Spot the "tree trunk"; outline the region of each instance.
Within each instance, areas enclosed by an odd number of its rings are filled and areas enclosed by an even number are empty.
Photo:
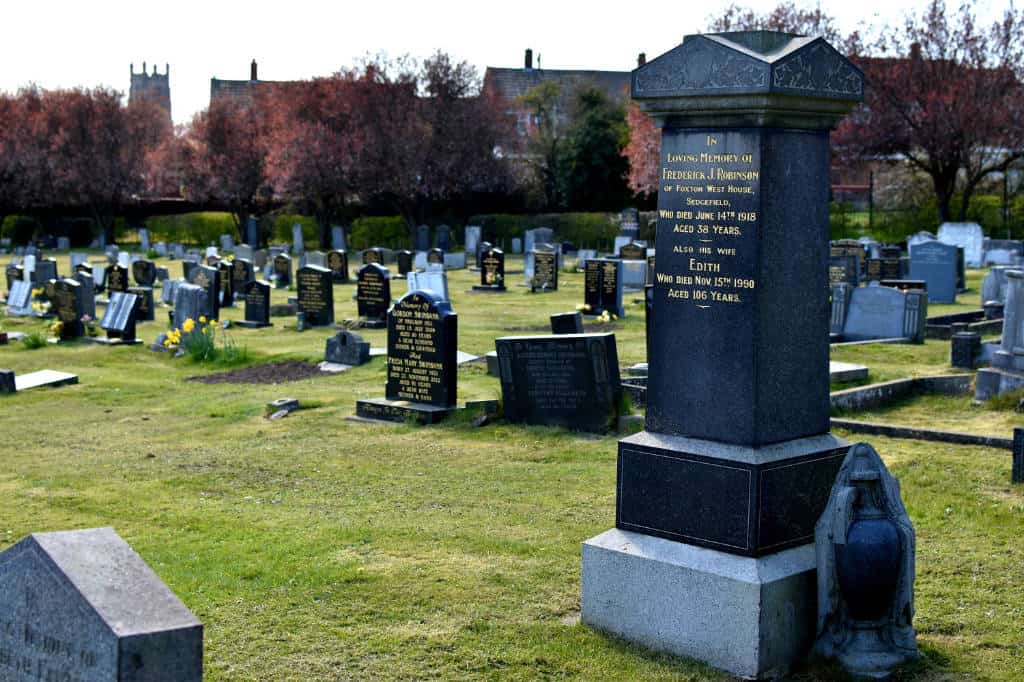
[[[966,222],[970,201],[979,181],[971,180],[965,185],[958,217],[959,222]]]
[[[238,243],[246,243],[247,237],[245,233],[245,227],[251,213],[248,208],[241,208],[236,212],[232,213],[232,217],[234,218],[236,225],[236,231],[238,235]],[[259,245],[253,245],[255,249]]]
[[[315,216],[318,227],[320,249],[324,250],[328,250],[331,245],[330,241],[331,235],[331,229],[329,217],[323,213],[319,213]]]
[[[952,212],[951,208],[951,204],[955,187],[956,170],[955,169],[951,177],[948,172],[938,171],[930,171],[932,177],[940,223],[951,221]]]

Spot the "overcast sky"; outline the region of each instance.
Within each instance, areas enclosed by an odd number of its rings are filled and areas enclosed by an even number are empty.
[[[5,0],[2,10],[4,31],[0,43],[0,90],[13,91],[31,82],[46,88],[107,85],[128,94],[130,64],[164,67],[169,62],[173,119],[182,124],[209,103],[209,78],[248,79],[250,59],[258,60],[260,79],[287,80],[328,75],[370,53],[408,54],[420,59],[439,49],[477,66],[481,76],[486,66],[521,67],[525,48],[530,47],[543,67],[631,70],[640,51],[653,58],[678,44],[684,35],[702,30],[709,15],[721,11],[728,2],[617,2],[570,0],[484,2],[463,0],[348,2],[296,0],[274,2],[198,0],[153,1]],[[920,11],[928,0],[860,0],[856,2],[822,2],[822,7],[834,16],[845,33],[864,21],[897,27],[906,10]],[[979,15],[988,24],[1010,0],[978,0]],[[778,5],[776,0],[753,0],[742,4],[764,11]]]

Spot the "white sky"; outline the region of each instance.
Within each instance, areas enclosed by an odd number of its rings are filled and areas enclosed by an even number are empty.
[[[130,62],[136,67],[170,64],[172,111],[175,122],[186,122],[209,103],[209,78],[248,79],[250,59],[257,59],[260,79],[287,80],[327,75],[371,52],[424,58],[440,47],[454,58],[475,64],[482,77],[485,66],[522,67],[524,49],[530,46],[545,68],[632,69],[641,50],[651,59],[677,45],[684,35],[702,30],[710,13],[721,11],[729,2],[619,2],[571,0],[483,2],[479,0],[291,1],[144,0],[140,2],[63,0],[3,1],[3,36],[0,40],[0,90],[13,91],[31,82],[46,88],[107,85],[128,94]],[[899,27],[906,10],[920,11],[928,0],[860,0],[820,3],[846,33],[863,21]],[[1010,0],[977,0],[978,14],[988,25]],[[777,6],[777,0],[753,0],[739,3],[763,11]],[[960,1],[948,0],[952,10]]]

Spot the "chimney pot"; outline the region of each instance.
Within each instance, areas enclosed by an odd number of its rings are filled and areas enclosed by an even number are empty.
[[[532,49],[528,48],[525,51],[525,56],[524,63],[525,69],[533,69],[533,53]]]
[[[638,68],[643,67],[646,63],[646,55],[644,52],[640,52],[638,56],[637,62]]]
[[[254,58],[251,63],[251,72],[250,81],[254,81],[258,80],[257,73],[257,63]]]

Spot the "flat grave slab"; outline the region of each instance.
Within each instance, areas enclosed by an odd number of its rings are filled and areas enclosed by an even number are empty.
[[[866,366],[853,363],[830,361],[829,365],[830,379],[830,383],[846,382],[866,379],[868,375],[868,367]]]
[[[42,370],[22,375],[15,375],[15,387],[18,392],[34,388],[46,386],[54,387],[74,384],[78,384],[78,375],[51,370]]]

